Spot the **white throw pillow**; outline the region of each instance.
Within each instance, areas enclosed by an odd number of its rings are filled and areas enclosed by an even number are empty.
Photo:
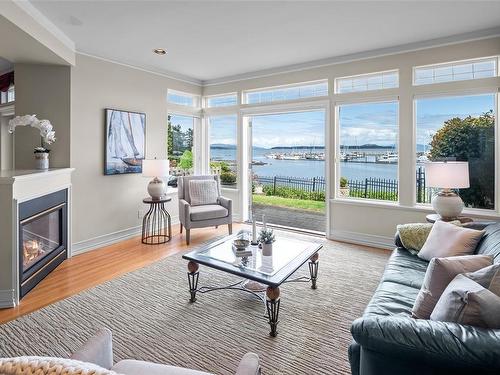
[[[432,228],[426,241],[418,254],[419,258],[429,261],[433,258],[436,257],[440,258],[445,257],[467,255],[473,254],[479,241],[480,241],[485,232],[461,227],[442,221],[436,221]]]
[[[212,179],[213,180],[193,180],[189,181],[189,193],[192,206],[205,205],[213,204],[217,204],[219,194],[216,181]]]

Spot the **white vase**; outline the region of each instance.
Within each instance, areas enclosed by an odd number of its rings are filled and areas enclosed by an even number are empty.
[[[49,169],[49,153],[45,152],[41,152],[43,153],[36,153],[34,154],[35,158],[35,169],[41,170],[45,170]]]
[[[265,256],[271,256],[272,254],[272,243],[266,244],[268,243],[263,243],[262,246],[262,255]]]

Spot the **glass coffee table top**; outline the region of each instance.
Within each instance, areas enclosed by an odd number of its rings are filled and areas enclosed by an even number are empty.
[[[272,286],[278,286],[283,282],[322,248],[321,244],[288,237],[284,234],[277,236],[273,246],[272,255],[264,256],[261,249],[257,246],[249,245],[244,253],[238,252],[233,245],[233,241],[238,238],[251,239],[251,234],[246,231],[241,231],[234,235],[228,236],[201,249],[185,254],[182,258],[204,265],[237,275]]]

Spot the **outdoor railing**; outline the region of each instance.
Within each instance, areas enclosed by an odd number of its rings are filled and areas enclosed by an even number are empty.
[[[314,177],[310,178],[302,177],[270,176],[260,176],[254,175],[254,183],[263,185],[267,191],[264,192],[269,195],[280,195],[280,188],[285,188],[303,192],[311,197],[305,199],[312,199],[319,200],[318,197],[324,196],[326,188],[326,182],[324,177]],[[398,201],[398,181],[394,179],[387,179],[370,177],[362,180],[348,180],[349,196],[351,197]],[[430,188],[426,188],[425,181],[425,172],[422,167],[418,167],[416,174],[416,187],[417,203],[430,203],[432,192]]]

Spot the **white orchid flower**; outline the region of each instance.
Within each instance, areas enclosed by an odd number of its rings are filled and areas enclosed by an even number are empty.
[[[40,131],[40,135],[45,143],[50,144],[56,141],[55,132],[52,125],[49,120],[44,119],[40,120],[34,115],[26,115],[22,116],[17,116],[13,119],[9,121],[9,132],[14,133],[16,126],[30,126],[36,128]]]

